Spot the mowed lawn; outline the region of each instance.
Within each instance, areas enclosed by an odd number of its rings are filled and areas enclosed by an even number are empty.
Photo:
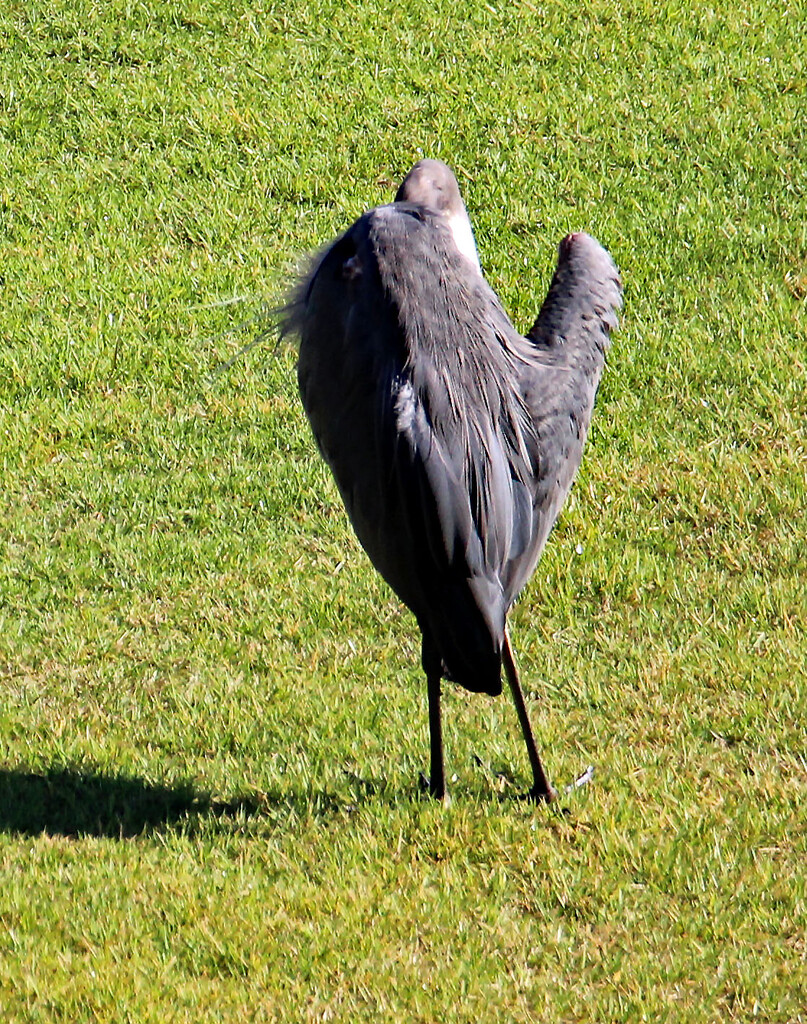
[[[4,0],[0,18],[0,1020],[22,1022],[386,1021],[411,1022],[807,1021],[807,47],[800,3],[499,3],[187,0],[177,3]],[[593,763],[593,783],[547,809],[523,802],[529,771],[512,705],[446,687],[444,723],[452,805],[442,808],[419,795],[418,772],[429,764],[426,701],[416,626],[362,554],[312,440],[296,394],[295,351],[263,333],[301,258],[381,201],[420,155],[440,156],[458,171],[485,271],[519,328],[527,329],[545,293],[561,236],[587,229],[611,251],[623,274],[626,298],[578,483],[511,621],[540,749],[559,789]]]

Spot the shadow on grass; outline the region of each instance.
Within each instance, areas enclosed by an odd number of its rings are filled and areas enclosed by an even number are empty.
[[[0,832],[34,836],[130,838],[176,829],[185,833],[249,831],[254,834],[295,826],[295,822],[312,819],[323,823],[352,814],[364,805],[430,800],[417,785],[408,792],[399,792],[384,779],[363,779],[349,771],[343,771],[346,789],[330,790],[291,785],[225,800],[214,799],[210,793],[196,790],[190,784],[160,785],[136,777],[110,775],[87,769],[54,766],[35,773],[22,767],[0,769]],[[481,799],[513,802],[513,795],[482,793]]]
[[[215,801],[207,794],[195,791],[190,785],[167,786],[157,785],[135,777],[113,776],[76,769],[58,767],[34,773],[23,769],[0,769],[0,831],[31,835],[91,836],[120,838],[131,837],[159,830],[172,824],[207,817],[236,817],[255,815],[263,802],[255,796],[229,801]]]

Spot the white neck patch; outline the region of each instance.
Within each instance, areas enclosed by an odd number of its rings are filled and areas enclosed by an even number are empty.
[[[471,224],[466,212],[464,211],[447,217],[448,226],[454,238],[455,243],[460,253],[473,263],[476,268],[481,270]]]

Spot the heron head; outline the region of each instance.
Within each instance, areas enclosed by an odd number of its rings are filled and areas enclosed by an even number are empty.
[[[441,161],[433,159],[422,159],[415,164],[401,183],[395,197],[395,202],[407,202],[422,206],[445,217],[459,251],[479,269],[480,266],[470,221],[460,193],[456,177],[450,168]]]

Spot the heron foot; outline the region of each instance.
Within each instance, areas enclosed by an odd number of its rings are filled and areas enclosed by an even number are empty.
[[[422,771],[419,775],[419,788],[422,794],[429,796],[434,799],[442,802],[444,806],[448,806],[451,802],[443,781],[441,780],[434,782],[427,777]]]
[[[554,802],[558,797],[556,790],[550,786],[547,788],[538,788],[533,786],[523,798],[535,804]]]

